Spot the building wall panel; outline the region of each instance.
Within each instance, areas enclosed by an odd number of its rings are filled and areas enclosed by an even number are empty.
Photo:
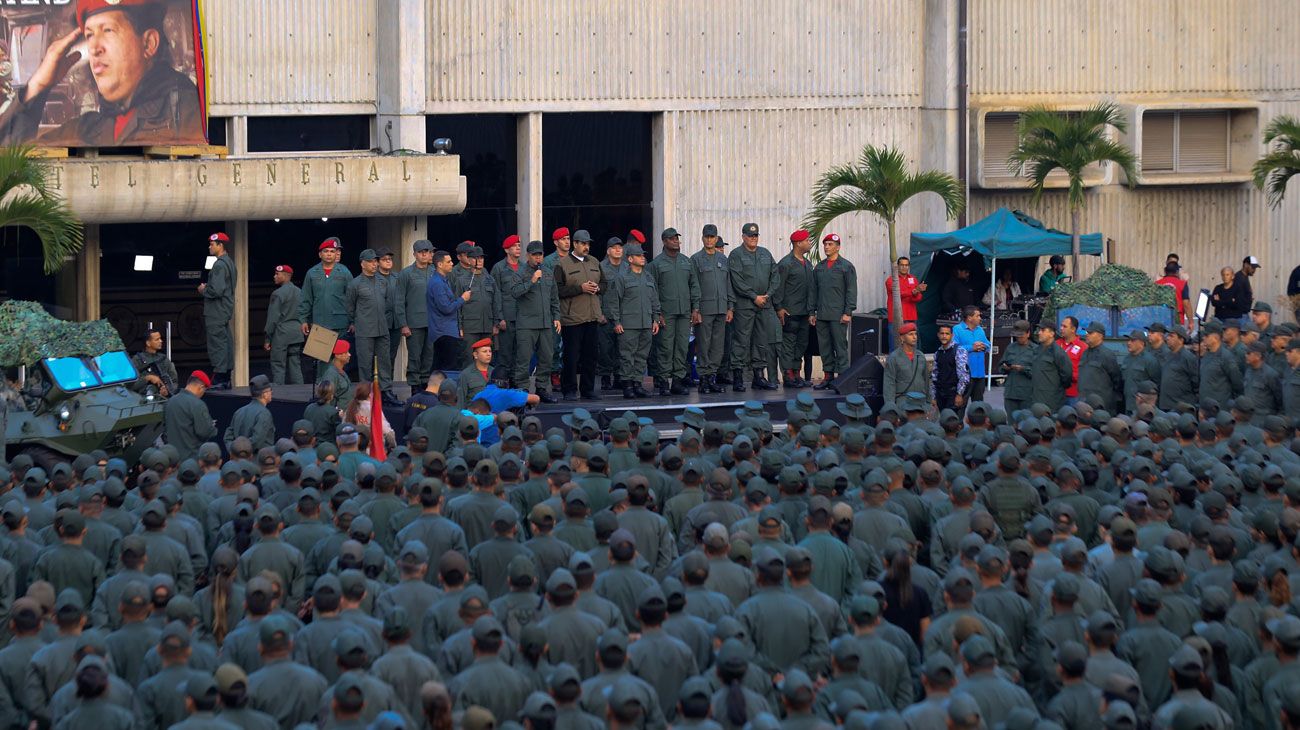
[[[205,36],[211,68],[210,99],[213,115],[248,114],[287,114],[302,110],[326,114],[334,106],[340,114],[374,109],[376,98],[376,66],[375,25],[378,0],[313,0],[309,7],[295,0],[207,0],[203,5],[205,16]]]
[[[660,0],[648,3],[608,0],[562,3],[547,0],[429,0],[429,111],[464,109],[571,109],[602,102],[625,108],[688,108],[855,105],[869,99],[892,104],[916,103],[921,87],[923,3],[913,0],[833,0],[807,4],[792,0]]]
[[[914,130],[919,127],[919,110],[900,109],[685,112],[668,114],[676,135],[675,153],[669,163],[672,168],[671,215],[667,223],[683,231],[683,249],[689,253],[700,249],[698,232],[705,223],[715,223],[730,246],[740,245],[740,229],[744,222],[758,222],[764,243],[778,259],[789,251],[788,235],[800,226],[809,207],[812,184],[829,166],[854,161],[865,143],[898,145],[913,162],[920,156],[922,144]],[[888,229],[871,214],[857,213],[837,219],[829,229],[843,236],[843,255],[853,262],[859,274],[859,311],[867,311],[884,305],[883,283],[888,267]],[[929,220],[942,221],[941,209],[933,195],[909,201],[897,224],[899,252],[906,251],[908,232],[930,229]]]

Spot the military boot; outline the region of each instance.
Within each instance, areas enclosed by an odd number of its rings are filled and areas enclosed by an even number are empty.
[[[644,389],[642,381],[639,379],[633,380],[633,387],[634,395],[639,398],[650,398],[650,393]]]
[[[713,376],[705,375],[701,375],[697,391],[700,395],[718,392],[712,382],[713,380]]]
[[[689,390],[685,386],[682,379],[676,379],[671,381],[671,384],[669,388],[669,393],[672,395],[685,395],[689,393]]]
[[[744,392],[747,390],[743,378],[743,372],[739,369],[734,369],[732,377],[732,388],[735,393]]]
[[[804,383],[801,378],[799,378],[796,371],[792,369],[786,369],[783,373],[783,380],[785,388],[797,388],[804,387]]]
[[[814,390],[826,390],[830,389],[835,378],[835,373],[828,372],[824,374],[824,378],[822,382],[814,386]]]
[[[636,393],[633,387],[633,381],[629,380],[624,380],[622,383],[622,391],[624,399],[633,399],[637,397]]]
[[[753,371],[753,387],[762,390],[776,390],[780,387],[777,384],[770,381],[765,377],[763,369],[757,369]]]
[[[538,396],[541,403],[553,404],[558,402],[558,399],[547,390],[545,389],[538,389],[536,393]]]
[[[726,371],[721,371],[714,376],[715,385],[723,386],[732,384],[732,380]]]

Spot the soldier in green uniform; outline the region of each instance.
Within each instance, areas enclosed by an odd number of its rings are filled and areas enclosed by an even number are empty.
[[[197,370],[191,373],[184,388],[168,400],[164,407],[164,437],[166,442],[177,449],[182,459],[195,458],[200,444],[217,439],[215,423],[202,399],[211,381],[206,373]]]
[[[723,392],[717,381],[726,344],[727,328],[733,317],[735,295],[730,283],[728,261],[726,255],[718,248],[719,238],[716,224],[706,224],[702,232],[703,249],[691,256],[700,289],[700,321],[696,328],[696,365],[700,378],[699,393],[719,393]]]
[[[232,444],[236,438],[245,437],[249,439],[256,450],[274,445],[276,439],[273,419],[267,407],[273,396],[272,382],[265,375],[259,375],[252,378],[249,383],[251,401],[236,411],[224,435],[227,451],[231,450]]]
[[[729,274],[734,296],[733,387],[734,392],[745,392],[743,369],[751,367],[753,376],[752,385],[757,389],[774,390],[780,387],[763,375],[770,363],[771,352],[768,344],[774,328],[779,328],[770,299],[779,285],[779,275],[770,252],[759,246],[759,226],[755,223],[746,223],[742,228],[743,245],[728,256]]]
[[[552,240],[555,250],[544,257],[543,266],[549,270],[553,270],[557,262],[568,256],[572,246],[569,227],[561,227],[554,230],[552,234]]]
[[[752,641],[757,654],[754,660],[765,670],[771,672],[789,672],[793,667],[815,674],[829,669],[830,651],[826,633],[816,613],[809,605],[784,589],[785,561],[777,551],[765,546],[755,551],[754,562],[759,586],[758,591],[737,608],[736,616]]]
[[[688,375],[687,356],[691,327],[700,321],[699,305],[701,293],[695,267],[688,257],[681,255],[681,235],[673,228],[667,228],[661,234],[663,252],[652,261],[647,268],[653,279],[659,296],[660,328],[655,338],[656,358],[655,375],[659,395],[685,395],[688,391],[682,380]]]
[[[1000,370],[1007,375],[1004,381],[1004,409],[1008,415],[1029,406],[1032,388],[1031,364],[1036,348],[1030,343],[1031,327],[1027,320],[1018,320],[1012,326],[1012,339],[1000,361]]]
[[[229,388],[234,361],[233,345],[231,335],[231,323],[234,313],[234,294],[237,278],[235,267],[225,248],[230,238],[222,231],[210,235],[208,239],[208,252],[215,260],[208,274],[207,282],[199,285],[198,290],[203,299],[203,313],[209,359],[214,371],[214,389]]]
[[[815,297],[812,265],[807,259],[807,253],[811,250],[812,242],[808,230],[798,229],[790,235],[791,252],[784,256],[777,265],[778,286],[773,290],[772,305],[782,326],[782,339],[778,354],[784,385],[788,388],[805,387],[812,384],[799,377],[804,353],[807,349],[811,325],[815,320]]]
[[[345,372],[345,368],[351,359],[351,348],[348,341],[339,338],[332,349],[332,354],[324,372],[318,378],[318,393],[320,384],[329,383],[332,387],[332,395],[328,403],[340,412],[345,411],[354,396],[351,382]],[[305,413],[304,417],[317,423],[316,419]]]
[[[493,351],[491,338],[485,337],[470,344],[471,363],[461,371],[456,381],[458,397],[458,402],[462,408],[467,408],[470,403],[491,381]]]
[[[460,290],[462,277],[467,277],[473,272],[474,264],[470,254],[475,245],[473,241],[466,240],[458,244],[455,250],[457,261],[453,269],[446,277],[454,290]]]
[[[608,320],[614,324],[614,331],[619,337],[620,360],[622,365],[621,378],[624,398],[646,397],[648,393],[642,387],[652,336],[659,331],[660,299],[654,277],[645,270],[645,255],[640,245],[632,244],[624,247],[630,268],[610,284],[610,308],[606,313]]]
[[[517,387],[519,382],[513,379],[516,367],[518,309],[516,299],[512,293],[515,283],[522,275],[523,264],[521,257],[525,252],[519,235],[512,234],[503,240],[502,247],[505,257],[491,268],[491,274],[497,288],[501,293],[501,313],[506,324],[504,332],[498,337],[497,364],[510,376],[512,385]]]
[[[827,390],[837,374],[845,372],[849,365],[849,329],[857,302],[857,274],[854,265],[840,255],[841,240],[838,234],[830,233],[823,237],[822,244],[824,258],[813,268],[814,308],[818,346],[822,359],[824,378],[814,389]]]
[[[516,312],[513,333],[508,332],[504,339],[514,338],[513,350],[517,357],[511,377],[516,386],[527,388],[531,359],[536,355],[536,392],[542,402],[553,403],[558,400],[549,392],[554,360],[554,338],[561,330],[558,296],[553,275],[543,266],[542,245],[539,240],[528,243],[528,261],[518,272],[510,271],[506,277],[510,285],[503,299],[510,301]]]
[[[259,652],[264,665],[248,677],[248,693],[252,707],[271,716],[278,722],[281,728],[293,728],[316,717],[320,698],[329,685],[325,677],[311,668],[293,660],[295,628],[287,617],[273,612],[258,623]]]
[[[1200,390],[1198,403],[1211,399],[1225,406],[1229,401],[1241,395],[1243,391],[1242,373],[1235,358],[1222,345],[1223,325],[1215,319],[1204,323],[1201,329],[1201,349],[1199,357],[1199,370]]]
[[[1063,349],[1056,344],[1056,331],[1049,320],[1044,320],[1039,323],[1037,330],[1037,346],[1034,351],[1029,367],[1031,382],[1030,403],[1043,403],[1051,412],[1055,412],[1063,404],[1066,390],[1072,385],[1074,378],[1073,366]]]
[[[1145,381],[1155,383],[1159,381],[1161,367],[1157,358],[1148,351],[1146,335],[1139,329],[1133,329],[1128,335],[1126,346],[1127,354],[1120,358],[1120,366],[1124,381],[1123,402],[1124,412],[1132,414],[1136,412],[1136,400],[1139,384]]]
[[[269,298],[265,329],[266,339],[264,350],[270,353],[272,382],[276,384],[300,384],[304,382],[301,369],[302,347],[305,340],[299,315],[301,290],[292,283],[293,269],[287,265],[277,265],[272,279],[277,286]]]
[[[618,349],[618,337],[614,331],[614,324],[607,316],[611,303],[609,298],[611,286],[601,288],[600,297],[603,315],[599,330],[599,361],[596,372],[602,378],[602,387],[607,390],[613,389],[615,380],[621,379],[621,367]],[[624,241],[617,237],[610,237],[606,243],[606,257],[600,264],[604,281],[611,283],[629,268],[624,252]],[[629,235],[629,242],[644,246],[644,235],[634,229]]]
[[[378,254],[372,249],[365,249],[360,255],[362,273],[348,284],[346,295],[347,312],[351,325],[348,330],[354,334],[357,351],[359,377],[362,382],[372,382],[377,359],[380,389],[386,402],[397,400],[388,394],[391,387],[392,363],[386,314],[388,289],[386,283],[378,275]]]
[[[923,353],[917,347],[917,331],[914,323],[906,323],[899,329],[899,344],[889,355],[884,366],[883,392],[885,404],[901,404],[910,393],[929,393],[930,367]]]
[[[164,397],[175,395],[184,385],[178,382],[176,367],[165,354],[163,337],[161,331],[149,328],[144,335],[144,349],[132,356],[131,361],[140,377],[132,387],[135,391],[144,393],[151,385],[156,393]]]
[[[333,331],[341,336],[345,334],[350,322],[346,298],[347,289],[353,277],[348,268],[340,263],[342,248],[339,238],[329,237],[318,246],[318,254],[321,262],[308,270],[303,281],[298,316],[302,323],[302,333],[307,336],[313,324]],[[330,364],[322,361],[317,367],[316,378],[323,376]]]
[[[377,252],[379,265],[377,276],[386,284],[386,319],[388,327],[389,347],[390,357],[395,365],[397,353],[401,339],[401,332],[396,323],[396,293],[398,272],[394,270],[395,266],[395,257],[391,249],[382,249]]]
[[[1300,338],[1293,338],[1288,344],[1286,350],[1286,361],[1288,366],[1282,376],[1283,415],[1292,423],[1300,422]]]
[[[1079,368],[1079,399],[1095,394],[1102,400],[1103,408],[1112,413],[1118,413],[1119,398],[1123,391],[1123,375],[1114,352],[1105,346],[1105,326],[1095,321],[1089,324],[1086,330],[1086,340],[1088,347],[1081,356]]]
[[[1168,329],[1166,341],[1169,352],[1162,364],[1162,371],[1159,383],[1159,409],[1172,411],[1178,408],[1180,404],[1196,405],[1199,401],[1199,365],[1196,358],[1185,345],[1188,338],[1186,330],[1180,325],[1174,325]]]
[[[453,284],[453,293],[459,296],[467,291],[471,292],[471,297],[459,310],[459,323],[463,343],[474,342],[486,337],[495,339],[503,323],[501,293],[494,278],[484,269],[484,253],[481,247],[472,246],[468,255],[474,267],[467,274],[463,272]],[[464,362],[468,364],[468,349]]]
[[[1254,407],[1256,421],[1261,421],[1269,415],[1283,413],[1284,403],[1282,378],[1274,368],[1264,362],[1268,347],[1260,342],[1253,342],[1246,350],[1243,372],[1243,395]]]

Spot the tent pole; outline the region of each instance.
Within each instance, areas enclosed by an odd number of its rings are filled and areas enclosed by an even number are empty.
[[[998,293],[997,289],[998,281],[997,277],[996,258],[991,258],[991,273],[992,279],[990,303],[990,317],[988,325],[989,329],[988,337],[990,345],[987,351],[986,372],[986,391],[991,390],[992,386],[992,378],[993,344],[996,316],[996,301]]]

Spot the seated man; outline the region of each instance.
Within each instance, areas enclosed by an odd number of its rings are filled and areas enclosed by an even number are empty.
[[[131,361],[139,375],[138,380],[131,386],[134,391],[144,393],[152,386],[154,392],[164,397],[170,396],[178,390],[177,379],[177,372],[174,365],[162,350],[164,346],[162,334],[158,329],[151,329],[146,332],[144,339],[144,349],[132,356]]]

